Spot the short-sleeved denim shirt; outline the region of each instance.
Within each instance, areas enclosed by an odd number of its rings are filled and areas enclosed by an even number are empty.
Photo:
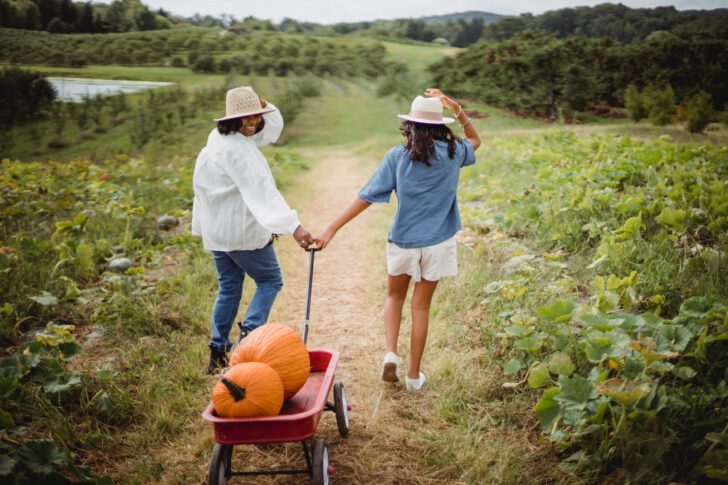
[[[424,163],[410,160],[409,152],[401,145],[395,146],[386,155],[375,173],[359,193],[359,197],[371,203],[381,202],[385,203],[389,202],[392,190],[396,193],[398,200],[397,210],[387,239],[401,248],[417,248],[429,246],[445,241],[456,234],[462,228],[457,202],[457,189],[461,167],[475,163],[474,148],[466,139],[456,143],[456,150],[452,160],[448,155],[448,144],[444,141],[435,141],[435,154],[429,166]]]

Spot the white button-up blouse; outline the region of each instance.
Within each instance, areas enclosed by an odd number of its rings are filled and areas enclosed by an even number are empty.
[[[283,118],[276,108],[273,112],[263,115],[265,126],[260,132],[250,137],[237,133],[222,136],[215,127],[210,134],[206,145],[200,152],[197,158],[193,178],[194,195],[192,217],[192,234],[202,237],[204,249],[218,251],[252,250],[264,247],[269,241],[273,233],[293,233],[300,224],[296,211],[290,208],[278,190],[268,163],[258,147],[274,142],[278,139],[283,128]]]

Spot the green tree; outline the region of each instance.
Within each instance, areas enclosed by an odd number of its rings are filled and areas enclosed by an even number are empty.
[[[713,109],[711,96],[707,93],[703,91],[699,92],[685,99],[678,111],[678,118],[686,124],[686,128],[692,133],[702,133],[708,125],[713,115]]]
[[[660,90],[649,86],[643,93],[645,97],[645,101],[648,111],[648,115],[650,119],[655,125],[662,126],[671,123],[676,113],[676,100],[674,92],[671,86],[667,85],[664,89]]]
[[[629,112],[631,119],[638,122],[647,116],[647,110],[643,94],[639,90],[634,84],[629,84],[626,89],[624,95],[624,103],[625,107]]]
[[[8,126],[22,123],[42,115],[52,104],[56,97],[55,90],[42,74],[15,68],[7,68],[0,71],[0,126]]]

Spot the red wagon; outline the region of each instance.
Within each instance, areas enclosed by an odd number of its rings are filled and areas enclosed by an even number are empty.
[[[313,484],[327,484],[333,470],[329,463],[327,446],[324,438],[314,436],[323,411],[333,411],[336,416],[337,427],[341,436],[346,437],[349,431],[348,405],[343,383],[334,381],[336,368],[340,355],[338,351],[329,349],[309,350],[311,373],[306,383],[293,397],[285,401],[279,415],[253,418],[222,418],[217,416],[211,402],[202,414],[203,419],[213,424],[216,444],[213,450],[208,473],[208,485],[225,485],[232,476],[290,474],[308,474]],[[301,442],[306,465],[306,469],[232,471],[232,454],[235,445],[277,444],[292,442]],[[307,341],[314,259],[315,249],[311,250],[306,316],[304,324],[303,341]],[[333,386],[333,402],[327,400]]]

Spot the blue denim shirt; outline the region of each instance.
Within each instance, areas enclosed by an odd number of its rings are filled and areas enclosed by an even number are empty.
[[[388,235],[389,241],[403,248],[416,248],[430,246],[446,240],[455,235],[462,228],[457,203],[457,189],[461,167],[475,163],[474,148],[470,142],[464,140],[457,144],[453,159],[448,157],[447,142],[435,141],[435,155],[428,165],[410,160],[408,151],[401,145],[395,146],[385,156],[378,169],[359,193],[359,197],[371,203],[381,202],[385,203],[389,202],[392,191],[396,193],[398,201],[397,211]]]

